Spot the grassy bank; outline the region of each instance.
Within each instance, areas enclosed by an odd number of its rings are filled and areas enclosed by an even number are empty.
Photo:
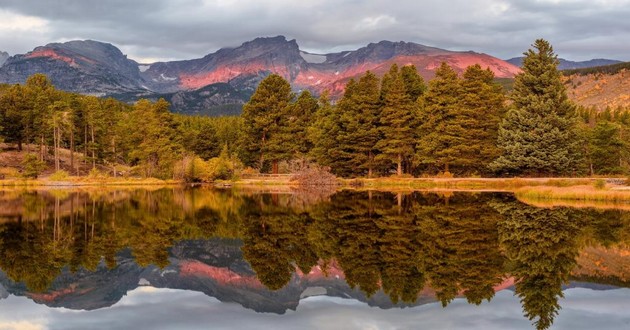
[[[468,190],[508,191],[510,192],[523,187],[549,186],[560,187],[566,187],[591,184],[597,179],[585,178],[398,178],[391,177],[387,178],[377,178],[369,179],[365,178],[353,179],[341,179],[342,186],[347,187],[355,187],[371,189],[409,189],[414,190],[435,189]]]
[[[64,187],[87,186],[126,186],[161,185],[169,185],[180,184],[183,182],[176,180],[164,180],[153,178],[101,178],[79,177],[69,177],[62,180],[52,180],[44,178],[40,179],[16,179],[0,180],[0,187],[10,188],[15,187]]]
[[[630,190],[617,188],[605,187],[598,188],[593,185],[577,185],[579,186],[561,187],[544,186],[534,187],[523,187],[515,190],[516,197],[526,202],[547,201],[570,201],[604,203],[617,204],[630,203]]]

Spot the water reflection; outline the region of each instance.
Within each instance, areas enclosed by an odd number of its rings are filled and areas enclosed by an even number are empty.
[[[12,293],[50,304],[63,303],[78,306],[105,289],[104,278],[115,283],[109,292],[121,292],[120,296],[143,280],[155,287],[181,288],[198,291],[257,310],[279,312],[296,307],[300,298],[321,289],[329,295],[355,298],[381,307],[413,305],[436,299],[446,306],[457,297],[465,297],[469,303],[478,305],[493,298],[496,291],[514,285],[525,315],[540,329],[549,328],[559,311],[563,285],[572,278],[627,286],[629,263],[627,249],[630,238],[630,216],[624,211],[536,207],[523,204],[506,194],[416,193],[401,194],[344,191],[331,195],[241,193],[227,190],[167,188],[153,190],[43,191],[0,191],[0,270],[0,283]],[[94,308],[105,307],[108,303],[91,304]]]

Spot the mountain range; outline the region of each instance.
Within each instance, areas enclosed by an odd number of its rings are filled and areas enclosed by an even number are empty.
[[[426,80],[431,79],[436,68],[444,61],[461,73],[467,66],[477,63],[492,70],[498,78],[511,78],[519,72],[522,58],[515,58],[505,61],[483,53],[451,51],[409,42],[398,42],[384,41],[369,44],[356,50],[325,54],[314,54],[301,50],[296,40],[288,40],[283,36],[257,38],[234,48],[224,48],[198,59],[152,63],[140,63],[128,58],[116,47],[108,43],[89,40],[50,44],[38,47],[27,53],[12,56],[0,51],[0,83],[24,83],[29,76],[36,73],[45,73],[57,88],[68,91],[105,97],[110,96],[126,102],[133,102],[141,98],[153,100],[164,98],[172,104],[172,110],[179,113],[215,115],[240,113],[241,107],[250,97],[261,80],[273,72],[279,74],[289,81],[296,91],[307,89],[317,94],[327,90],[335,97],[340,96],[348,80],[359,76],[369,69],[379,75],[386,72],[392,64],[404,65],[413,64]],[[617,61],[599,59],[583,62],[561,61],[561,69],[609,64]]]
[[[335,96],[341,94],[347,81],[370,70],[378,74],[386,72],[393,63],[400,65],[414,64],[425,79],[430,79],[440,64],[445,61],[461,73],[469,65],[477,63],[492,70],[497,77],[509,78],[521,71],[518,67],[489,55],[470,51],[464,52],[450,51],[409,42],[380,41],[355,50],[326,54],[314,54],[301,50],[295,40],[288,40],[283,36],[254,39],[234,48],[224,48],[198,59],[144,64],[129,59],[117,48],[110,44],[89,40],[47,44],[25,54],[10,56],[0,67],[0,83],[23,83],[27,77],[35,73],[46,73],[56,87],[63,90],[100,96],[111,96],[126,101],[133,101],[142,98],[156,99],[162,96],[172,103],[174,112],[201,113],[211,114],[215,111],[239,111],[239,106],[246,102],[262,79],[272,73],[280,74],[291,83],[296,91],[308,89],[317,94],[327,89]]]
[[[561,58],[558,58],[559,62],[558,67],[559,70],[569,70],[587,68],[610,65],[615,64],[622,63],[622,61],[606,59],[593,59],[585,61],[572,61]],[[521,68],[524,57],[514,57],[505,61]]]

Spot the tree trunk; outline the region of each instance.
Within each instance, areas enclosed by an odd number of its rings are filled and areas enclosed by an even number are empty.
[[[73,131],[74,130],[70,129],[70,167],[73,171],[74,169],[74,136]]]
[[[272,173],[277,175],[278,173],[278,160],[275,160],[274,158],[272,165]]]
[[[370,150],[368,153],[368,178],[371,178],[373,173],[372,168],[372,153]]]
[[[95,145],[94,128],[92,124],[91,129],[91,141],[92,145],[91,149],[92,161],[92,169],[96,168],[95,167]]]
[[[397,174],[400,178],[401,177],[403,173],[402,168],[402,154],[399,153],[398,155],[397,170]]]
[[[22,140],[20,140],[22,139],[18,140],[18,151],[22,151]]]
[[[112,138],[112,155],[113,159],[112,163],[113,165],[113,169],[114,173],[113,174],[115,179],[117,177],[116,168],[116,140],[114,135]]]
[[[44,136],[42,135],[40,135],[40,161],[44,161]]]
[[[59,156],[59,128],[55,127],[53,133],[53,140],[54,154],[55,170],[59,172],[60,167]]]
[[[262,170],[264,162],[264,148],[266,140],[266,132],[263,131],[261,142],[260,158],[259,163],[259,169]]]
[[[88,143],[87,132],[87,123],[84,127],[84,155],[83,159],[84,161],[84,165],[87,165],[88,147],[87,144]]]

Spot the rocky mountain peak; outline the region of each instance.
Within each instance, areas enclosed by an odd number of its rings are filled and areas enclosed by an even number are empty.
[[[0,51],[0,67],[8,60],[9,56],[10,55],[6,52]]]

